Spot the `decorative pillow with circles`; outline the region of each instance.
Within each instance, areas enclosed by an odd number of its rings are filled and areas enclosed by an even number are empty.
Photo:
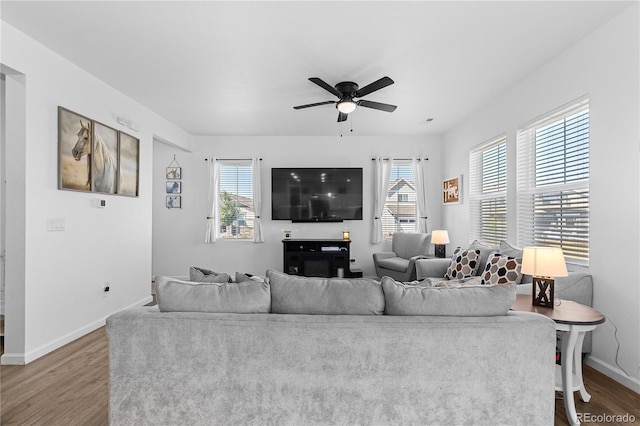
[[[493,284],[518,284],[522,279],[521,264],[522,266],[522,259],[504,255],[499,253],[492,253],[488,259],[483,273],[481,274],[482,278],[481,285]]]
[[[479,265],[480,250],[470,250],[472,249],[462,250],[459,246],[454,252],[449,266],[444,277],[450,280],[459,280],[476,275]]]

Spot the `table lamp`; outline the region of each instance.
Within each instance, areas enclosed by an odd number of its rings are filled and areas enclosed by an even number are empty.
[[[532,305],[554,308],[554,278],[568,275],[564,256],[561,248],[553,247],[525,247],[523,251],[522,265],[521,270],[523,274],[528,274],[533,276],[532,292]]]
[[[446,245],[450,242],[447,230],[433,230],[431,237],[431,243],[434,244],[435,257],[440,258],[446,258]]]
[[[343,230],[342,233],[343,240],[346,241],[350,240],[350,231],[347,230]]]

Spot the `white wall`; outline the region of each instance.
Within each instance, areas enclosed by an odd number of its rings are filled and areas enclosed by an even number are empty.
[[[591,208],[590,213],[590,272],[594,279],[594,307],[606,315],[608,321],[594,332],[592,357],[590,363],[640,393],[639,367],[640,353],[640,287],[637,273],[633,267],[640,258],[639,157],[640,84],[639,53],[639,10],[636,2],[634,5],[549,63],[539,69],[485,106],[444,136],[445,147],[443,171],[446,175],[469,174],[468,152],[475,146],[497,135],[506,134],[508,151],[508,240],[516,242],[516,130],[524,123],[586,94],[590,96],[590,171]],[[452,246],[469,244],[469,206],[467,202],[457,206],[446,206],[443,212],[445,227],[449,230]],[[614,336],[614,323],[618,330],[618,337],[621,343],[618,364],[635,377],[629,378],[617,367],[615,358],[617,345]],[[463,193],[468,200],[468,184]]]
[[[391,249],[389,242],[372,246],[370,241],[372,206],[373,157],[397,158],[428,157],[431,215],[434,227],[440,223],[440,139],[436,137],[336,137],[196,137],[193,141],[193,152],[189,153],[157,142],[154,151],[153,260],[153,275],[188,275],[188,266],[200,266],[233,274],[237,271],[263,275],[267,268],[282,270],[282,248],[283,230],[293,230],[293,238],[340,238],[345,227],[351,231],[351,257],[356,259],[357,267],[363,268],[365,275],[374,275],[372,253]],[[295,223],[271,220],[271,167],[363,167],[363,220],[338,223]],[[248,158],[256,156],[262,158],[263,217],[265,242],[259,244],[243,241],[218,241],[213,244],[204,244],[207,209],[207,163],[204,159],[213,156],[220,158]],[[173,159],[174,153],[182,169],[182,209],[165,209],[165,169]]]
[[[7,102],[7,115],[24,111],[23,140],[7,134],[7,222],[7,333],[2,363],[26,363],[103,324],[106,316],[123,308],[150,300],[151,259],[152,155],[154,135],[184,146],[190,145],[189,135],[10,26],[2,21],[2,65],[23,74],[25,101],[23,106]],[[57,190],[57,109],[59,105],[140,138],[140,198],[134,198]],[[47,218],[65,218],[66,232],[47,232]],[[116,116],[128,117],[141,124],[141,131],[136,133],[116,123]],[[9,230],[19,229],[22,221],[24,226],[16,244],[12,244]],[[108,200],[106,209],[95,208],[95,202],[98,197]],[[104,299],[101,288],[104,281],[111,284],[110,294]],[[22,203],[12,203],[9,197],[14,197]]]

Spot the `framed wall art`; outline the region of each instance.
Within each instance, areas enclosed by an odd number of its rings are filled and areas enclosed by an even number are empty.
[[[123,132],[119,132],[119,163],[120,167],[119,178],[118,194],[137,197],[139,194],[139,168],[140,148],[139,139],[136,138]]]
[[[462,189],[462,175],[456,177],[450,178],[443,181],[442,191],[443,197],[443,204],[448,205],[457,204],[461,203]]]
[[[58,108],[58,188],[66,190],[87,191],[91,191],[91,171],[90,156],[93,136],[91,119],[59,106]]]
[[[166,179],[181,179],[181,167],[177,167],[171,166],[166,168]]]
[[[181,181],[167,181],[166,184],[166,193],[169,194],[180,194],[181,192]]]
[[[91,170],[91,191],[96,192],[110,194],[115,194],[117,190],[118,178],[118,131],[99,122],[92,121],[93,133],[93,141],[90,154]]]
[[[181,196],[179,195],[170,195],[166,196],[166,206],[168,209],[177,208],[181,208]]]

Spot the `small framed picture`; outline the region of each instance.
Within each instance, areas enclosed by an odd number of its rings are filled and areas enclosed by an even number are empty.
[[[180,194],[181,192],[181,181],[167,181],[166,184],[166,193],[169,194]]]
[[[460,204],[461,201],[462,189],[461,185],[462,181],[462,175],[444,180],[442,189],[443,193],[443,204],[447,205],[456,204]]]
[[[166,170],[166,179],[181,179],[181,167],[167,167]]]
[[[177,195],[170,195],[166,196],[166,206],[168,209],[175,208],[181,208],[181,196]]]

